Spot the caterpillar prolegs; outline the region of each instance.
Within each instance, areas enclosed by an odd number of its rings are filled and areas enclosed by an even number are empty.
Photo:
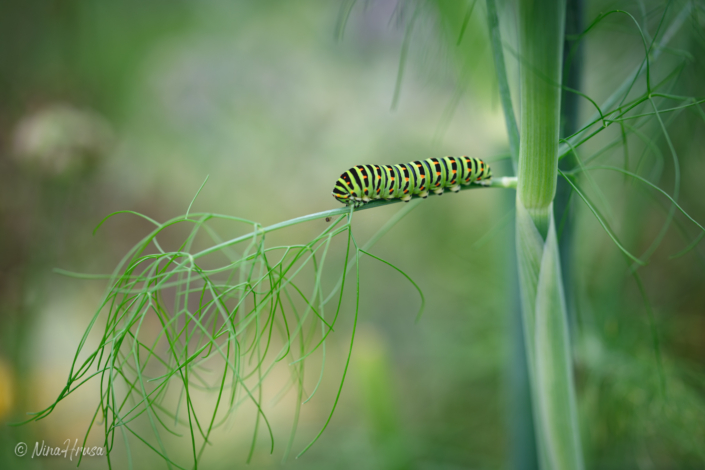
[[[492,174],[489,165],[480,160],[466,156],[458,157],[447,156],[440,158],[434,158],[397,165],[358,165],[343,173],[337,181],[332,193],[337,200],[347,205],[361,206],[375,199],[400,199],[407,202],[414,196],[426,198],[430,192],[441,196],[446,188],[456,193],[464,186],[474,183],[485,185],[489,184]]]

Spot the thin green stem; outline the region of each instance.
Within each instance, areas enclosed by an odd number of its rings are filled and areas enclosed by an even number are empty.
[[[328,210],[295,218],[268,226],[239,237],[220,243],[193,255],[192,258],[196,259],[218,251],[222,249],[253,237],[257,235],[267,233],[301,223],[319,219],[344,215],[350,213],[350,208],[346,206],[336,209]],[[517,188],[517,177],[498,177],[491,180],[486,186],[474,184],[461,187],[461,191],[465,190],[476,189],[487,187]],[[353,210],[356,212],[402,202],[398,199],[386,200],[381,199],[375,200]]]
[[[509,84],[507,76],[498,17],[495,0],[486,0],[487,6],[487,18],[490,35],[490,39],[501,101],[504,115],[512,161],[515,173],[517,172],[519,157],[519,150],[520,140],[514,112]]]

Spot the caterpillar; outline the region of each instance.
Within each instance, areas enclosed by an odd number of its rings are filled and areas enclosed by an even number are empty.
[[[335,184],[332,194],[336,200],[347,205],[359,207],[375,199],[399,199],[408,203],[414,195],[425,199],[430,192],[441,196],[446,188],[457,193],[461,187],[472,183],[486,185],[490,182],[492,175],[489,165],[480,160],[466,156],[456,157],[447,156],[440,158],[434,158],[397,165],[358,165],[343,173]]]

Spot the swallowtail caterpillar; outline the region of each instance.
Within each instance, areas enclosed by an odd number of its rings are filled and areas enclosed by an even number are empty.
[[[492,175],[489,165],[480,160],[466,156],[456,157],[447,156],[440,158],[434,158],[397,165],[358,165],[343,173],[337,181],[332,193],[335,198],[342,203],[359,207],[375,199],[399,199],[408,203],[414,195],[425,199],[430,192],[441,196],[446,188],[456,193],[464,186],[471,184],[489,185]]]

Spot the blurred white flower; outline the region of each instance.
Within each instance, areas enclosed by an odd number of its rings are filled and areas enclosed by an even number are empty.
[[[64,104],[53,104],[24,117],[16,127],[13,137],[13,154],[20,164],[46,176],[59,176],[90,167],[109,150],[113,140],[113,131],[106,119],[93,111],[80,109]]]

